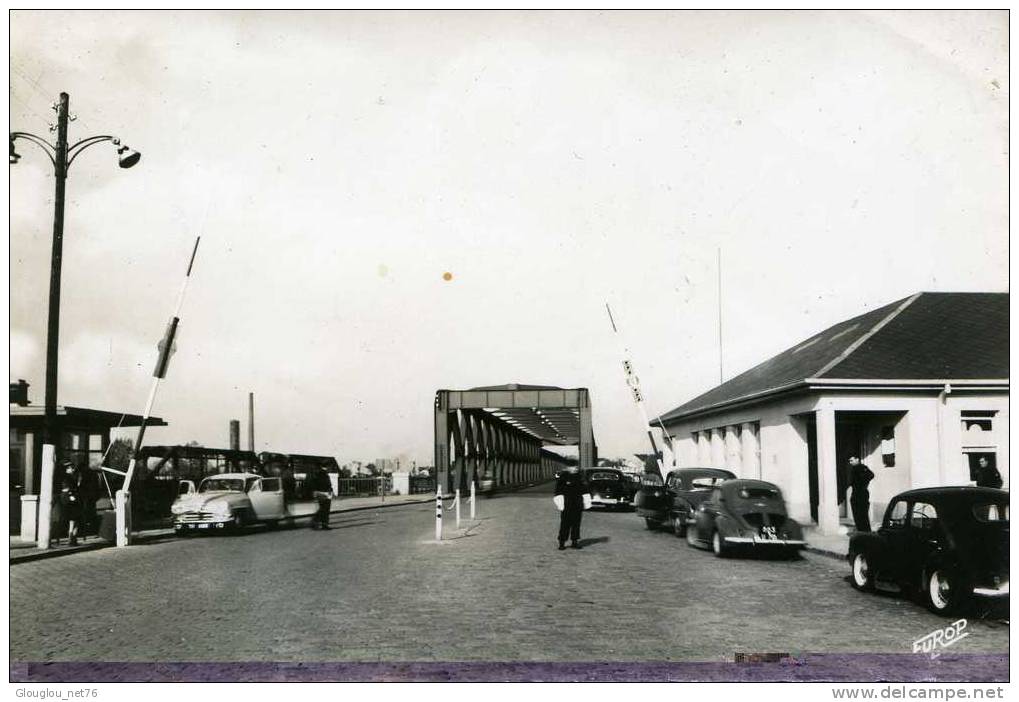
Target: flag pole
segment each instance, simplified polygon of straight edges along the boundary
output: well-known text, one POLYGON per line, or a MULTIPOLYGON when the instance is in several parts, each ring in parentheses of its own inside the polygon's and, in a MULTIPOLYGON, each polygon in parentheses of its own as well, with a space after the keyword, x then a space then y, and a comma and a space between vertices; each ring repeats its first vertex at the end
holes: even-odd
POLYGON ((117 494, 116 504, 117 514, 117 547, 129 545, 131 527, 130 522, 130 495, 131 483, 137 462, 137 457, 142 445, 148 421, 151 414, 160 381, 166 374, 170 357, 175 349, 174 340, 179 324, 181 310, 201 237, 197 236, 194 245, 185 276, 178 294, 173 314, 165 335, 159 346, 160 352, 153 375, 153 380, 145 407, 142 420, 122 488, 117 494))

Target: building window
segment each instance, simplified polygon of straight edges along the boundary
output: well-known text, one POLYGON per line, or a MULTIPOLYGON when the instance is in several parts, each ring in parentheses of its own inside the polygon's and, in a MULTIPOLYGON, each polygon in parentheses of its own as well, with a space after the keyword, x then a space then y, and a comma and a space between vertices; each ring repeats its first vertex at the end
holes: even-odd
POLYGON ((961 417, 962 428, 964 435, 974 435, 978 436, 983 432, 989 432, 993 431, 993 421, 997 411, 962 411, 961 417))
POLYGON ((886 467, 895 467, 895 447, 894 426, 883 426, 881 429, 881 450, 882 464, 886 467))

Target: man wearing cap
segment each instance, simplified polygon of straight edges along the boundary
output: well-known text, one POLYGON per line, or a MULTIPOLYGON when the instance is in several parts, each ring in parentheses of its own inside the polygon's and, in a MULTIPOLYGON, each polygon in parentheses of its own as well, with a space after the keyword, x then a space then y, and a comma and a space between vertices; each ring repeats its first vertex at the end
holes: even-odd
POLYGON ((581 548, 579 543, 581 518, 584 508, 584 495, 589 493, 589 489, 578 467, 570 466, 559 475, 555 488, 555 496, 562 498, 560 525, 558 536, 558 550, 564 550, 567 538, 571 539, 571 547, 575 549, 581 548))

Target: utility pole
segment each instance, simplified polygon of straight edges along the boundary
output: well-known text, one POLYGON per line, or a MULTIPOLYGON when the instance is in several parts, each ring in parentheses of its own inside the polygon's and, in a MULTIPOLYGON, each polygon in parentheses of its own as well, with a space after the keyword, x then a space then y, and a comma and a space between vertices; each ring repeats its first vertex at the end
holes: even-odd
POLYGON ((720 384, 724 382, 723 359, 722 322, 722 280, 721 257, 721 250, 719 246, 717 250, 718 297, 718 335, 719 357, 719 376, 720 384))
POLYGON ((56 447, 60 444, 56 413, 58 374, 59 322, 66 175, 67 169, 67 137, 69 106, 69 95, 61 92, 57 109, 57 139, 54 157, 55 189, 54 217, 49 294, 46 357, 43 441, 41 460, 41 477, 38 522, 38 547, 45 549, 50 548, 51 516, 56 457, 56 447))
POLYGON ((113 136, 101 135, 84 138, 72 145, 68 145, 69 95, 63 91, 54 107, 57 113, 57 140, 55 144, 29 132, 10 131, 10 165, 16 164, 22 158, 15 150, 15 140, 20 139, 31 142, 43 149, 54 166, 55 186, 54 216, 47 326, 45 389, 38 524, 38 545, 42 550, 50 547, 50 523, 56 455, 61 433, 57 417, 58 360, 62 254, 66 176, 71 163, 83 150, 95 144, 108 141, 116 145, 121 168, 130 168, 138 162, 140 154, 120 144, 120 140, 113 136))

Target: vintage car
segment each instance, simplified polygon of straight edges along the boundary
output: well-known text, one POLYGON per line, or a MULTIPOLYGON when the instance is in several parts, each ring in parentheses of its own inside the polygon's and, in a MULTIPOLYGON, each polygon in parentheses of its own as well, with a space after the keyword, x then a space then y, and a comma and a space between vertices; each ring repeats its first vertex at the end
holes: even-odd
POLYGON ((645 483, 635 498, 635 505, 638 516, 644 517, 647 528, 653 530, 667 523, 677 536, 685 536, 687 524, 699 505, 709 497, 713 489, 722 482, 736 477, 732 472, 723 469, 690 467, 674 470, 669 473, 663 486, 661 479, 655 474, 646 474, 645 483))
POLYGON ((701 503, 688 523, 686 535, 688 543, 695 547, 707 546, 713 550, 716 556, 724 557, 734 554, 737 549, 777 552, 790 556, 796 555, 805 545, 801 526, 788 516, 780 489, 775 485, 761 480, 745 479, 726 480, 713 489, 709 497, 701 503))
POLYGON ((623 472, 624 486, 630 499, 631 503, 635 500, 636 494, 639 490, 641 485, 641 476, 638 474, 623 472))
POLYGON ((973 597, 1007 599, 1009 592, 1009 495, 1007 491, 991 488, 960 486, 915 489, 899 494, 890 501, 878 532, 855 533, 850 540, 848 556, 852 585, 860 591, 872 591, 883 585, 894 585, 901 591, 918 595, 932 612, 950 615, 973 597))
POLYGON ((181 481, 178 498, 172 503, 171 510, 175 532, 180 533, 196 530, 224 530, 229 528, 238 529, 252 523, 261 522, 273 525, 285 520, 312 515, 317 507, 313 500, 289 501, 285 499, 282 482, 279 477, 266 477, 251 473, 225 473, 204 478, 196 490, 194 483, 189 480, 181 481))
POLYGON ((592 506, 599 506, 609 508, 616 508, 629 509, 632 501, 625 480, 621 471, 610 468, 589 468, 584 471, 584 477, 588 485, 592 500, 592 506))

